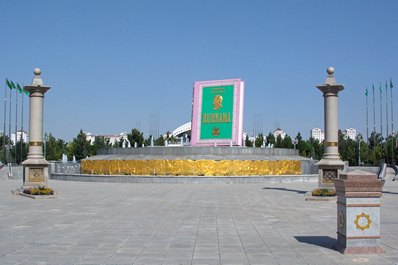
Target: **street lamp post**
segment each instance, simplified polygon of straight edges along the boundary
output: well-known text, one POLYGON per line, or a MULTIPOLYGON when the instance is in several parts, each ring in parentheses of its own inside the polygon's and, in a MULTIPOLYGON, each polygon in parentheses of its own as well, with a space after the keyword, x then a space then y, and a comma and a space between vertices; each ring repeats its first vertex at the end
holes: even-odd
POLYGON ((362 165, 361 164, 361 160, 360 155, 361 154, 360 151, 360 144, 362 139, 358 134, 357 138, 358 144, 358 166, 362 165))

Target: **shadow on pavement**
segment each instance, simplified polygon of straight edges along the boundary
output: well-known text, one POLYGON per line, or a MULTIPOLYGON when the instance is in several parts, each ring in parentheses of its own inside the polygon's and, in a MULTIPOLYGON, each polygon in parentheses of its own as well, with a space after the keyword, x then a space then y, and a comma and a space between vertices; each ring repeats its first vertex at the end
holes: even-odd
POLYGON ((308 191, 297 190, 284 188, 267 187, 266 187, 262 188, 266 190, 268 189, 271 190, 278 190, 291 192, 295 192, 299 194, 306 194, 308 191))
POLYGON ((337 240, 334 238, 332 238, 328 236, 295 236, 296 240, 302 243, 305 243, 314 245, 330 249, 334 249, 335 244, 336 246, 337 240))
POLYGON ((383 191, 381 192, 384 194, 391 194, 398 195, 398 193, 397 192, 383 191))

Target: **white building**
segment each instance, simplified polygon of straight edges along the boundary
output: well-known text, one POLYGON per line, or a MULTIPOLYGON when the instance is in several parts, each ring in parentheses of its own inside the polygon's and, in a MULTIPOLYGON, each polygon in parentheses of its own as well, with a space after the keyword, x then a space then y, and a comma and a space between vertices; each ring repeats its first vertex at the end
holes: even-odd
POLYGON ((325 138, 324 131, 317 127, 311 130, 311 137, 317 140, 321 143, 323 142, 325 138))
POLYGON ((91 133, 85 132, 86 137, 86 141, 89 141, 91 145, 92 144, 93 144, 95 140, 96 135, 95 135, 91 133))
POLYGON ((276 140, 279 135, 280 135, 282 140, 283 139, 286 137, 286 132, 284 132, 281 128, 277 128, 274 132, 273 134, 276 140))
POLYGON ((14 145, 21 140, 21 136, 22 136, 22 140, 25 144, 27 142, 28 136, 26 132, 21 130, 16 132, 18 133, 17 134, 13 133, 11 135, 11 140, 13 144, 14 145))
POLYGON ((127 140, 127 132, 123 132, 119 134, 105 135, 93 135, 95 134, 85 132, 87 142, 88 141, 90 141, 91 144, 93 144, 95 140, 96 137, 104 137, 105 139, 109 139, 109 143, 110 145, 114 145, 116 142, 120 142, 122 140, 127 140))
MULTIPOLYGON (((323 142, 325 137, 324 132, 324 131, 317 127, 311 130, 311 137, 320 141, 321 142, 323 142)), ((346 139, 349 138, 353 140, 356 140, 357 133, 355 128, 349 128, 343 131, 342 132, 346 139)))
POLYGON ((172 135, 175 137, 184 137, 186 135, 191 135, 191 122, 188 122, 180 126, 174 130, 173 129, 172 135))
POLYGON ((346 138, 346 139, 349 138, 353 140, 356 140, 357 133, 356 129, 352 128, 348 128, 342 132, 346 138))

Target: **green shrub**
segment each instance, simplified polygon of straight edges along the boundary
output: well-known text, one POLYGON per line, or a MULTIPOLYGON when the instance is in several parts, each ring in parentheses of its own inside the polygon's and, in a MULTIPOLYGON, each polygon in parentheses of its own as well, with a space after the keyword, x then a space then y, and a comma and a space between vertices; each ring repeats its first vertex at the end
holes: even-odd
POLYGON ((312 196, 314 196, 329 197, 336 196, 336 191, 333 189, 319 188, 312 190, 312 196))

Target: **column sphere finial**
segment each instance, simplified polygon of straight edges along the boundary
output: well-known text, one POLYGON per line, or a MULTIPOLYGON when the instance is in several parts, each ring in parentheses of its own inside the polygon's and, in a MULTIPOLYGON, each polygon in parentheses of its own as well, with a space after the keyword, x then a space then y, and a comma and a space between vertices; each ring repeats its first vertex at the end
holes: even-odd
POLYGON ((35 76, 36 75, 40 75, 41 73, 41 69, 39 68, 35 68, 34 71, 35 76))
POLYGON ((333 75, 333 74, 335 71, 334 67, 331 67, 331 66, 327 68, 327 72, 329 75, 333 75))

